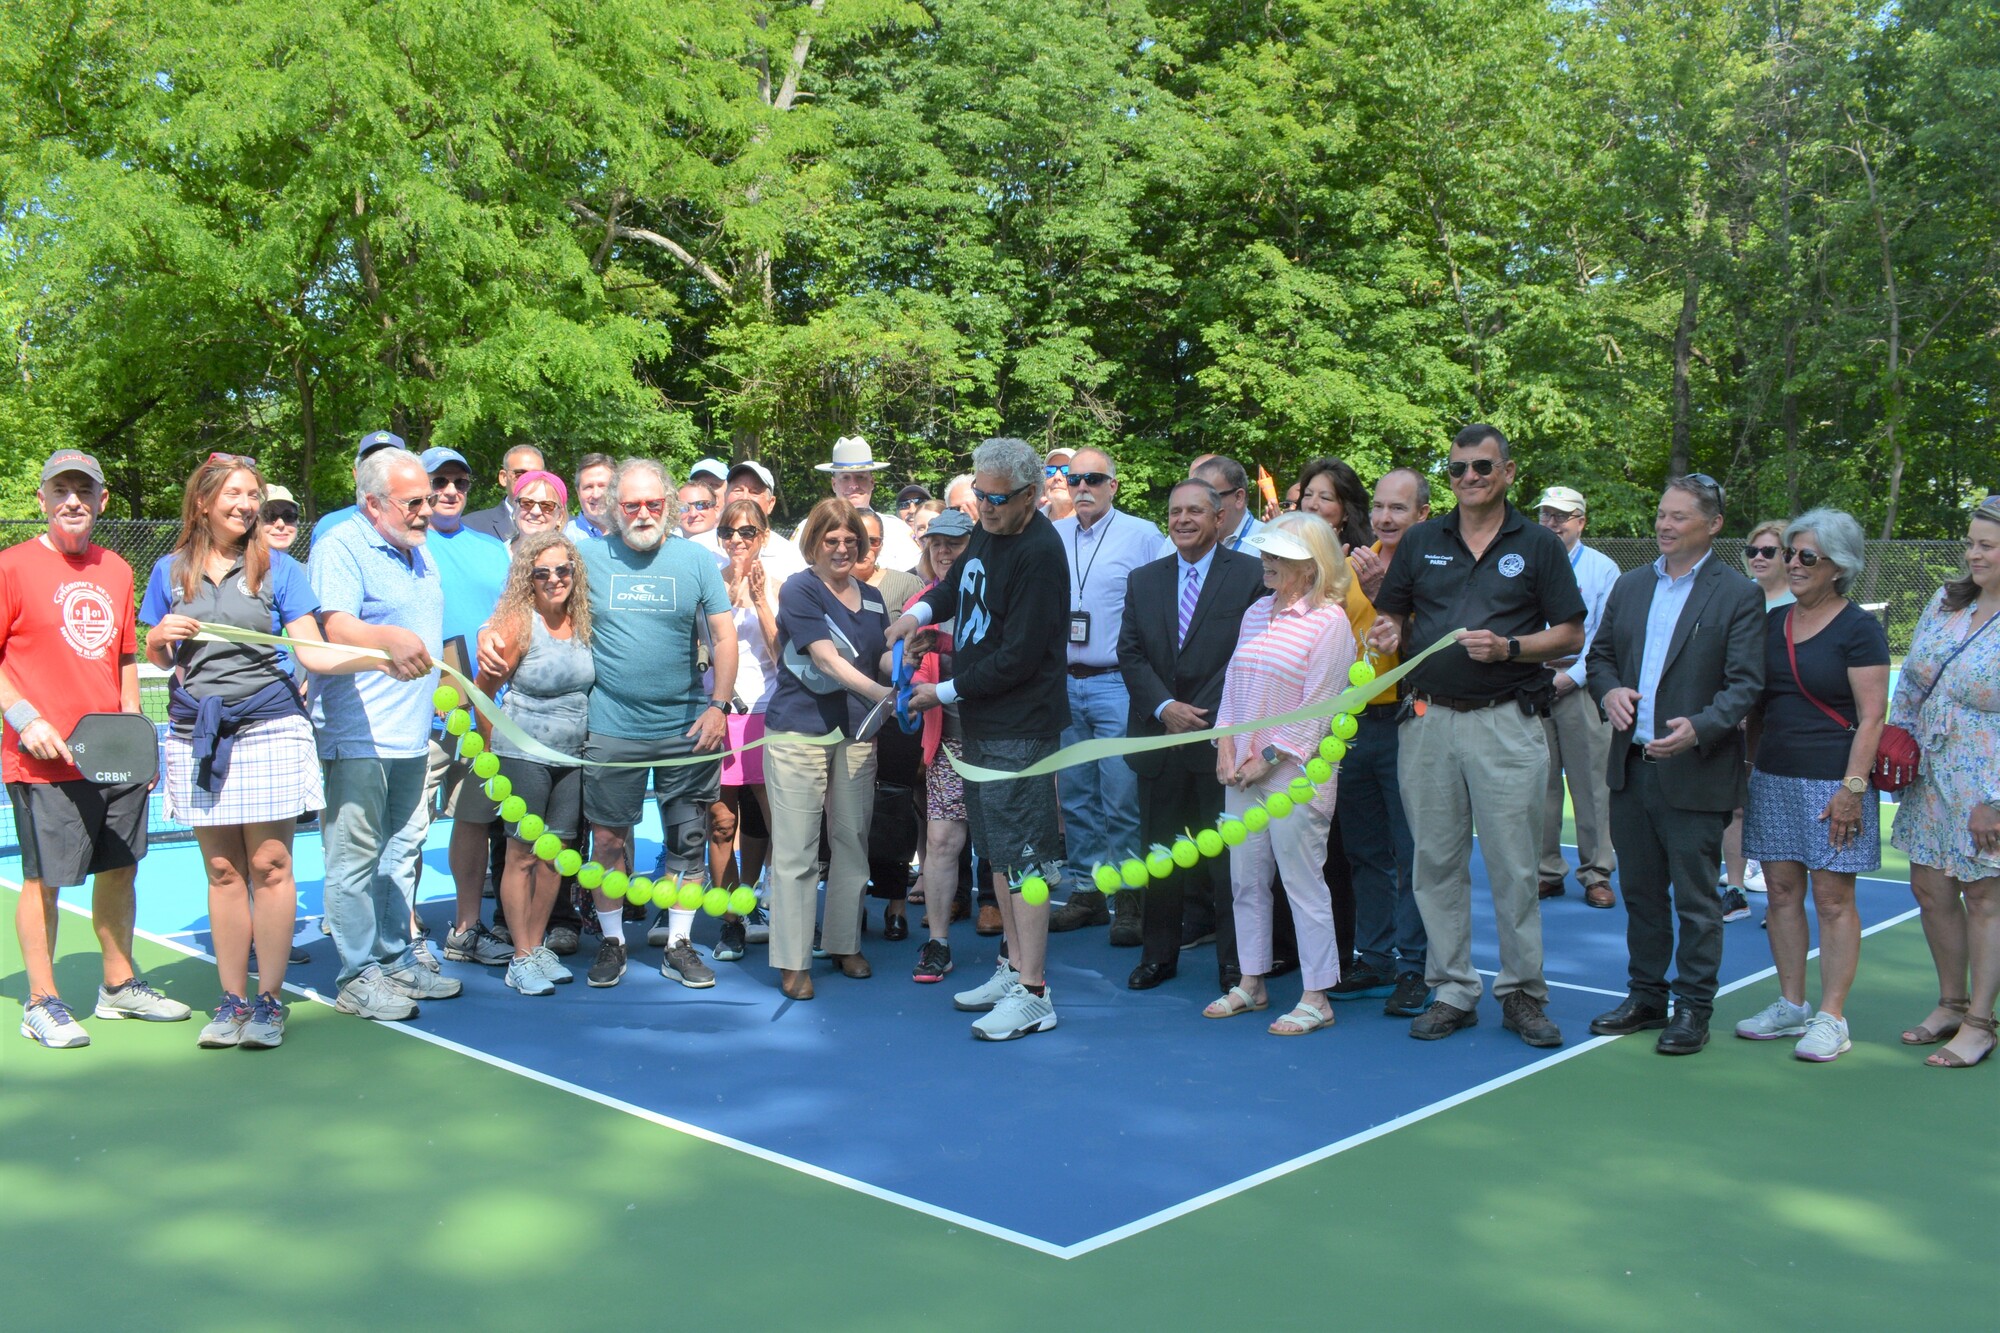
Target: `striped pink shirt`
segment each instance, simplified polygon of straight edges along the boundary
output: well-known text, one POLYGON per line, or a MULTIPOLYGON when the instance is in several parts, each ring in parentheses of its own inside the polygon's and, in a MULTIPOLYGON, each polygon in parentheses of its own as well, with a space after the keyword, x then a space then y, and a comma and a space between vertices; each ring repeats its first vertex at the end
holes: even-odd
MULTIPOLYGON (((1272 617, 1273 599, 1266 597, 1253 604, 1243 615, 1237 646, 1228 667, 1216 725, 1226 726, 1287 712, 1332 699, 1343 686, 1356 653, 1355 641, 1343 609, 1336 602, 1310 607, 1303 598, 1272 617)), ((1248 733, 1233 738, 1239 763, 1271 744, 1302 763, 1316 755, 1319 742, 1328 732, 1328 721, 1321 720, 1248 733)))

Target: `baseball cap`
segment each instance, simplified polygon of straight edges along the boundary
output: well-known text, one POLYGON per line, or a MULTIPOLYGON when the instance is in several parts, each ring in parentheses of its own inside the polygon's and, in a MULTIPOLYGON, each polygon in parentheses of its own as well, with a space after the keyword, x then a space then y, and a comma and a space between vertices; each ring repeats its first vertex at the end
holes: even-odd
POLYGON ((281 485, 269 484, 264 489, 264 503, 291 503, 296 505, 297 501, 289 489, 281 485))
POLYGON ((1067 447, 1058 447, 1046 453, 1045 464, 1053 464, 1060 458, 1066 460, 1072 457, 1075 451, 1067 447))
POLYGON ((744 460, 736 463, 729 468, 725 481, 732 480, 737 474, 747 471, 753 474, 764 486, 767 490, 775 490, 775 484, 773 476, 769 470, 760 463, 753 460, 744 460))
POLYGON ((1552 508, 1575 514, 1587 512, 1587 506, 1584 498, 1576 489, 1560 486, 1553 486, 1545 489, 1537 503, 1536 508, 1552 508))
POLYGON ((898 507, 913 501, 920 502, 929 500, 933 498, 932 493, 923 485, 914 483, 905 486, 896 493, 895 503, 898 507))
POLYGON ((421 462, 426 474, 434 474, 448 463, 457 463, 471 473, 470 465, 461 453, 447 447, 438 446, 427 449, 421 454, 421 462))
POLYGON ((693 464, 689 470, 690 477, 705 473, 714 477, 719 481, 725 483, 731 470, 718 459, 711 457, 705 457, 693 464))
POLYGON ((924 532, 924 537, 956 537, 969 536, 973 530, 973 520, 960 509, 947 509, 932 517, 924 532))
POLYGON ((364 435, 357 444, 356 461, 358 462, 377 449, 385 447, 405 448, 405 442, 402 438, 387 430, 378 430, 364 435))
POLYGON ((71 448, 58 450, 51 455, 42 468, 41 481, 45 483, 63 472, 76 472, 84 474, 99 486, 104 485, 104 477, 100 466, 95 457, 80 450, 71 448))

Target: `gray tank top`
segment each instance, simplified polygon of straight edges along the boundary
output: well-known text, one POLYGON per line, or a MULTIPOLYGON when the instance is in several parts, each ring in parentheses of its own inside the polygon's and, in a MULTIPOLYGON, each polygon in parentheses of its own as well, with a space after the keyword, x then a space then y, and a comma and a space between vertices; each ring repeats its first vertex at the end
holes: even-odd
MULTIPOLYGON (((561 641, 550 636, 540 615, 532 615, 532 641, 516 668, 502 703, 502 710, 532 738, 564 754, 580 756, 588 729, 588 698, 596 676, 590 647, 576 638, 561 641)), ((518 747, 496 730, 491 747, 496 754, 524 758, 518 747)))

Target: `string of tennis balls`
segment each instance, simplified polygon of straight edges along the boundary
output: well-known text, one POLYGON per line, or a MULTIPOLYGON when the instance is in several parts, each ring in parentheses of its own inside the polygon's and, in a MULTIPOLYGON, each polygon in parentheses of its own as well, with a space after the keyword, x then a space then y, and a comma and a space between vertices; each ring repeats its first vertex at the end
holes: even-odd
MULTIPOLYGON (((1164 879, 1178 869, 1193 868, 1201 858, 1222 856, 1228 847, 1242 844, 1249 834, 1264 831, 1271 820, 1287 818, 1297 806, 1310 803, 1318 787, 1330 780, 1358 730, 1358 718, 1352 710, 1331 716, 1328 735, 1321 740, 1317 753, 1285 789, 1246 809, 1238 816, 1224 816, 1215 827, 1195 833, 1186 830, 1171 846, 1155 843, 1143 857, 1130 857, 1117 865, 1099 864, 1090 872, 1094 886, 1105 894, 1145 888, 1153 879, 1164 879)), ((1038 906, 1049 901, 1050 887, 1043 875, 1029 874, 1018 879, 1015 886, 1025 903, 1038 906)), ((1348 674, 1351 685, 1364 686, 1376 679, 1376 668, 1365 659, 1352 663, 1348 674)))
POLYGON ((433 705, 444 717, 445 732, 456 738, 459 758, 470 761, 472 772, 482 783, 485 794, 496 804, 501 821, 513 826, 513 836, 530 845, 535 855, 582 886, 617 900, 702 911, 713 916, 750 914, 757 906, 755 889, 745 884, 729 889, 671 876, 656 881, 646 876, 608 870, 596 860, 585 861, 575 849, 564 847, 558 835, 547 831, 543 818, 527 810, 525 800, 512 792, 511 781, 499 772, 500 762, 472 726, 472 719, 457 688, 445 683, 434 690, 433 705))

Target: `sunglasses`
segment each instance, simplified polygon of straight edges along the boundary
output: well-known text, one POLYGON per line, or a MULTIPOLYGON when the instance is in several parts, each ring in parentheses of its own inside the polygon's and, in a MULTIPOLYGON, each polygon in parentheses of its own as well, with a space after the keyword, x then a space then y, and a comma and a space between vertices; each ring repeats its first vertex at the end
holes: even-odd
POLYGON ((726 540, 733 539, 748 542, 756 540, 765 530, 753 525, 747 525, 740 527, 718 527, 717 532, 718 540, 726 540))
POLYGON ((220 462, 232 465, 254 468, 258 466, 255 459, 250 456, 223 452, 212 452, 207 456, 206 463, 215 463, 220 462))
POLYGON ((470 476, 457 476, 451 477, 435 476, 430 479, 433 493, 449 489, 456 490, 462 494, 469 494, 472 483, 470 476))
POLYGON ((664 514, 666 505, 665 498, 636 501, 620 501, 620 508, 627 517, 635 517, 643 513, 656 517, 664 514))
POLYGON ((434 502, 431 495, 425 494, 404 500, 396 500, 392 498, 385 498, 385 503, 399 508, 408 516, 414 516, 422 510, 433 506, 434 502))
POLYGON ((550 567, 538 566, 531 568, 530 577, 536 583, 569 582, 573 579, 574 571, 573 564, 566 562, 550 567))
POLYGON ((1045 465, 1044 470, 1045 477, 1050 479, 1060 476, 1069 477, 1069 469, 1067 465, 1045 465))
POLYGON ((693 501, 683 503, 681 507, 684 511, 699 513, 708 511, 716 506, 714 501, 693 501))
POLYGON ((1024 493, 1033 489, 1032 483, 1005 493, 988 493, 972 487, 972 493, 978 503, 995 508, 1003 508, 1024 493))
POLYGON ((1812 569, 1827 557, 1816 551, 1784 547, 1783 557, 1787 566, 1795 560, 1802 568, 1812 569))
POLYGON ((1071 475, 1070 480, 1072 484, 1093 487, 1101 486, 1116 479, 1110 473, 1100 472, 1085 472, 1071 475))
POLYGON ((534 517, 555 517, 563 511, 563 506, 560 502, 552 500, 516 500, 517 509, 522 513, 534 517))
POLYGON ((1484 477, 1491 475, 1498 465, 1495 460, 1486 458, 1469 460, 1452 460, 1447 465, 1448 475, 1454 479, 1463 477, 1469 469, 1477 476, 1484 477))
POLYGON ((1777 545, 1751 545, 1745 547, 1745 557, 1753 559, 1763 559, 1768 560, 1776 558, 1781 554, 1781 547, 1777 545))
POLYGON ((281 503, 264 506, 260 512, 261 519, 264 523, 294 525, 299 521, 300 510, 296 505, 281 503))

